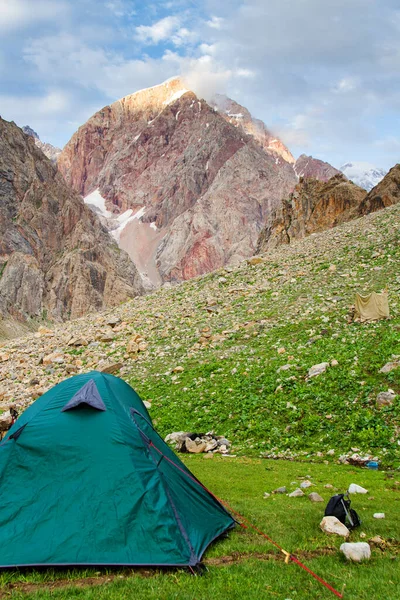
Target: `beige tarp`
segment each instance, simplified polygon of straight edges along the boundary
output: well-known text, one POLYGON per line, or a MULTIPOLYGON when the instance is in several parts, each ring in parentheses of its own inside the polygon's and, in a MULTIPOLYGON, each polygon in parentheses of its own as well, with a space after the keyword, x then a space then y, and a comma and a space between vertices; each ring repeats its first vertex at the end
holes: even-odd
POLYGON ((373 292, 366 296, 361 296, 357 292, 355 302, 355 317, 363 321, 372 320, 376 320, 389 317, 388 292, 385 290, 380 293, 373 292))

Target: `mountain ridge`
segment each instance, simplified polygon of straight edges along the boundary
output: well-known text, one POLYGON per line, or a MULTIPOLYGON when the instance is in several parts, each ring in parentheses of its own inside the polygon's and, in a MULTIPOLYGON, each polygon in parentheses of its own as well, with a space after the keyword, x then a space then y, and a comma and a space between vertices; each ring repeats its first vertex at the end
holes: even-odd
POLYGON ((82 198, 68 187, 57 169, 35 144, 33 137, 27 135, 13 123, 0 119, 0 313, 5 320, 12 319, 24 323, 33 318, 40 319, 45 312, 48 317, 57 320, 81 315, 93 309, 115 304, 142 291, 137 272, 127 256, 118 248, 92 211, 84 205, 82 198))
POLYGON ((267 153, 255 139, 233 125, 217 111, 186 88, 181 80, 175 78, 157 86, 130 95, 97 112, 73 135, 57 162, 67 182, 85 197, 97 190, 106 201, 106 209, 117 214, 144 211, 139 219, 131 220, 120 236, 120 243, 137 265, 139 252, 149 271, 155 271, 159 281, 177 281, 195 276, 251 255, 255 250, 258 234, 271 209, 297 182, 292 166, 283 159, 278 166, 276 151, 267 153), (140 249, 134 242, 140 240, 140 249))

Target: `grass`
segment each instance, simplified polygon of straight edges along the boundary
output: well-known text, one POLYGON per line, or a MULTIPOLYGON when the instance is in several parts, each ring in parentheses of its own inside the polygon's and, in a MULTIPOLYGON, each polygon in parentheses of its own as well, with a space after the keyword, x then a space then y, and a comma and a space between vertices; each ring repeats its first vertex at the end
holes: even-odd
POLYGON ((136 330, 150 343, 148 352, 138 358, 127 379, 143 398, 152 402, 151 414, 162 436, 176 430, 207 431, 212 429, 232 440, 235 452, 256 455, 262 453, 328 459, 325 452, 334 448, 336 458, 341 454, 351 454, 355 446, 362 453, 377 456, 384 465, 400 466, 400 368, 383 375, 380 368, 395 355, 400 355, 400 276, 400 237, 391 213, 384 211, 374 216, 376 231, 372 234, 352 224, 351 236, 345 228, 306 239, 293 250, 284 247, 276 254, 266 255, 263 263, 253 266, 244 263, 232 272, 220 271, 165 292, 161 291, 146 300, 141 310, 132 310, 136 330), (389 286, 391 319, 368 323, 348 323, 348 312, 357 292, 376 291, 389 286), (398 395, 392 406, 379 409, 376 405, 377 394, 390 388, 398 395), (333 360, 339 363, 316 378, 307 380, 308 369, 316 364, 333 360), (211 337, 208 343, 198 343, 205 330, 211 337), (209 313, 206 309, 209 303, 218 311, 209 313), (175 374, 174 368, 179 365, 185 370, 175 374))
MULTIPOLYGON (((326 465, 244 458, 224 458, 215 456, 211 461, 198 456, 187 456, 184 460, 195 475, 217 495, 230 503, 232 507, 264 531, 285 549, 296 555, 310 568, 340 591, 344 588, 344 599, 355 600, 381 598, 397 600, 400 583, 400 524, 397 517, 400 485, 397 474, 371 471, 343 465, 326 465), (362 526, 351 533, 351 541, 361 541, 360 532, 366 533, 365 541, 378 534, 386 541, 382 549, 372 546, 372 560, 363 564, 348 563, 338 549, 343 540, 323 534, 319 527, 325 504, 310 502, 307 497, 295 498, 276 494, 264 499, 263 494, 283 485, 290 491, 299 485, 303 477, 310 478, 314 485, 311 489, 320 493, 326 502, 335 491, 325 489, 323 485, 330 483, 343 492, 353 482, 366 487, 370 492, 366 495, 353 495, 352 504, 361 516, 362 526), (372 517, 374 512, 385 512, 386 520, 377 520, 372 517)), ((0 577, 0 598, 65 599, 74 598, 112 600, 119 598, 151 599, 208 600, 276 598, 280 599, 323 600, 335 597, 295 564, 285 565, 279 552, 266 540, 251 530, 238 527, 225 538, 216 542, 206 551, 205 562, 208 569, 203 576, 195 577, 182 570, 163 571, 97 570, 4 572, 0 577)))

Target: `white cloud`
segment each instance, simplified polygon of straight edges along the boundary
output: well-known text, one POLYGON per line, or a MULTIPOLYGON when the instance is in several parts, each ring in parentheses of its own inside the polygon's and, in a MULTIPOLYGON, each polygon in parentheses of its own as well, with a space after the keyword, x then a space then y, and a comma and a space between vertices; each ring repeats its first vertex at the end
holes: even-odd
MULTIPOLYGON (((149 25, 131 24, 133 0, 0 0, 0 66, 3 88, 19 89, 15 105, 18 112, 22 111, 23 88, 40 90, 40 103, 28 93, 27 114, 44 120, 46 102, 49 119, 59 118, 59 130, 64 132, 67 121, 78 122, 78 116, 136 90, 156 84, 176 74, 183 74, 194 91, 207 99, 214 92, 227 93, 280 133, 295 153, 308 147, 314 156, 332 149, 332 158, 325 154, 322 158, 341 164, 342 158, 371 159, 367 152, 391 156, 386 160, 397 160, 400 129, 397 117, 400 107, 400 13, 397 0, 227 0, 209 0, 202 4, 202 18, 188 0, 162 3, 162 9, 171 13, 160 20, 159 3, 149 6, 146 18, 153 17, 149 25), (174 51, 160 52, 157 46, 163 42, 174 46, 174 51), (22 35, 6 36, 8 32, 31 26, 22 35), (153 46, 150 57, 143 51, 143 46, 153 46), (48 29, 37 25, 51 23, 52 36, 48 29), (65 107, 65 97, 76 110, 65 107), (346 157, 341 157, 342 148, 346 148, 346 157), (8 57, 14 52, 14 63, 8 57)), ((7 107, 12 109, 11 93, 7 107)))
POLYGON ((212 18, 206 23, 210 28, 219 30, 220 29, 222 28, 223 22, 224 20, 221 18, 216 16, 212 16, 212 18))
POLYGON ((340 80, 335 87, 335 91, 339 93, 345 93, 352 92, 357 89, 358 81, 356 77, 345 77, 341 79, 340 80))
POLYGON ((62 18, 69 10, 67 3, 62 0, 0 0, 0 30, 4 33, 10 33, 11 31, 25 27, 41 21, 49 21, 62 18))
POLYGON ((162 41, 169 39, 173 33, 179 29, 182 20, 176 16, 168 16, 156 22, 150 26, 139 25, 136 29, 136 39, 146 44, 157 44, 162 41))
POLYGON ((175 33, 171 36, 171 40, 174 45, 178 47, 185 46, 185 45, 194 44, 198 40, 198 36, 196 32, 191 31, 185 27, 182 27, 175 33))

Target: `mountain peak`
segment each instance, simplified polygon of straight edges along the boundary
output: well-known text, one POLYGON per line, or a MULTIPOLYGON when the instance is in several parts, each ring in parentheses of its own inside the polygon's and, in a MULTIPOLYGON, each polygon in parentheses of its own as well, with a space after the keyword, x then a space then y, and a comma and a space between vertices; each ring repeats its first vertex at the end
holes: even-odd
POLYGON ((368 162, 358 161, 351 161, 353 162, 348 162, 341 166, 340 169, 346 176, 349 179, 361 187, 368 191, 372 190, 385 176, 388 171, 381 168, 378 168, 368 162))
POLYGON ((271 132, 261 120, 253 117, 247 109, 235 101, 223 94, 216 94, 209 103, 212 107, 220 113, 222 117, 236 127, 243 130, 247 134, 251 135, 256 141, 268 154, 272 154, 276 156, 278 161, 282 159, 291 164, 295 164, 295 159, 289 150, 278 137, 271 132))
POLYGON ((29 126, 27 125, 22 127, 22 131, 27 135, 31 136, 32 137, 36 140, 40 140, 39 135, 29 126))

